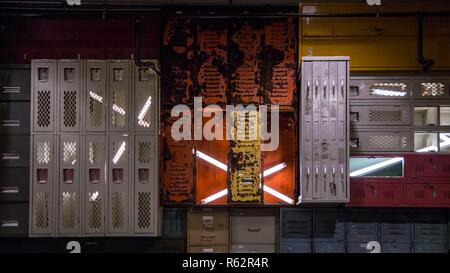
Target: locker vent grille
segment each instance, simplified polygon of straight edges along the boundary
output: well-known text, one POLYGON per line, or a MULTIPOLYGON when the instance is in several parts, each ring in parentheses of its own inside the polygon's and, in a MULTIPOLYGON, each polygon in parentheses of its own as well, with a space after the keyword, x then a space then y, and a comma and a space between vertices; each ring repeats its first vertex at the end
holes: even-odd
POLYGON ((112 125, 115 127, 124 127, 125 125, 125 120, 126 114, 125 110, 126 100, 126 95, 124 90, 114 90, 113 93, 112 104, 113 102, 112 111, 112 125))
POLYGON ((49 193, 47 192, 37 192, 36 195, 36 210, 35 219, 36 227, 39 228, 44 229, 48 228, 49 224, 49 193))
POLYGON ((444 84, 440 83, 432 82, 429 82, 425 83, 421 83, 421 96, 425 97, 432 96, 441 96, 443 95, 445 91, 445 87, 444 84))
POLYGON ((138 227, 141 229, 150 228, 151 224, 151 196, 150 192, 139 192, 138 195, 138 227))
POLYGON ((406 91, 407 85, 403 83, 374 83, 369 86, 369 94, 372 95, 384 96, 393 97, 404 96, 406 95, 406 91))
POLYGON ((102 200, 98 192, 94 192, 92 193, 88 193, 89 198, 89 202, 88 225, 91 232, 99 232, 100 229, 102 225, 102 200))
POLYGON ((90 93, 89 102, 89 110, 90 122, 92 127, 99 127, 102 125, 103 113, 103 96, 102 98, 103 93, 99 90, 95 91, 97 92, 88 92, 90 93))
POLYGON ((124 227, 125 220, 124 217, 125 217, 124 212, 124 194, 119 192, 114 192, 112 195, 112 220, 111 224, 114 229, 120 229, 124 227))
POLYGON ((374 110, 370 110, 369 115, 369 120, 372 122, 398 122, 402 121, 402 112, 401 110, 395 111, 384 111, 374 110))
POLYGON ((36 157, 38 164, 48 164, 50 160, 50 143, 48 142, 38 142, 36 146, 36 157))
POLYGON ((50 104, 51 102, 50 91, 46 90, 40 90, 39 92, 38 90, 37 107, 37 125, 40 127, 49 127, 50 125, 50 118, 51 120, 50 113, 50 104))
POLYGON ((72 229, 75 227, 76 221, 76 193, 72 192, 63 192, 62 195, 63 199, 62 202, 62 226, 66 229, 72 229))
POLYGON ((148 163, 150 163, 151 159, 151 143, 149 142, 139 142, 139 163, 143 164, 148 163))
POLYGON ((64 142, 63 145, 63 159, 64 163, 75 164, 76 160, 76 152, 77 148, 76 146, 76 142, 64 142))
POLYGON ((137 114, 138 125, 142 127, 146 128, 150 127, 151 123, 151 111, 149 111, 151 108, 152 101, 152 97, 150 95, 150 89, 149 91, 147 87, 146 89, 140 89, 136 90, 137 96, 137 103, 138 105, 137 110, 139 111, 137 114))
POLYGON ((75 91, 64 91, 63 100, 65 101, 63 102, 64 108, 63 114, 64 126, 67 127, 75 127, 77 122, 77 105, 76 101, 77 97, 77 92, 75 91))
POLYGON ((89 142, 89 162, 92 164, 99 162, 100 156, 100 145, 99 143, 89 142))
POLYGON ((370 148, 381 149, 388 149, 405 148, 408 146, 406 137, 391 135, 379 135, 375 136, 369 136, 369 146, 370 148))

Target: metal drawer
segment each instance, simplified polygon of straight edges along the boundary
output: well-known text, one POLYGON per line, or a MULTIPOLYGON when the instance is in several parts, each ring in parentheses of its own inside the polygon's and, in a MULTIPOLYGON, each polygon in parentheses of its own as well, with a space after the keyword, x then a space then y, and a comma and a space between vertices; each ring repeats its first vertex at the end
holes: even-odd
POLYGON ((355 130, 350 133, 350 144, 351 152, 391 152, 414 151, 414 142, 412 133, 409 131, 399 131, 385 128, 381 128, 376 131, 371 131, 355 130))
POLYGON ((302 211, 294 209, 282 209, 281 226, 281 238, 298 239, 311 239, 312 235, 312 211, 302 211))
POLYGON ((188 241, 189 245, 219 245, 228 243, 228 214, 226 210, 216 209, 202 209, 200 210, 194 210, 189 213, 188 218, 188 241))
POLYGON ((411 253, 411 243, 383 243, 381 246, 381 253, 411 253))
POLYGON ((30 102, 0 102, 0 134, 30 134, 30 102))
POLYGON ((7 203, 5 204, 0 204, 0 236, 28 236, 28 203, 7 203))
POLYGON ((448 253, 447 244, 441 243, 443 244, 424 243, 414 243, 414 253, 448 253))
POLYGON ((29 199, 29 169, 23 168, 10 168, 8 169, 0 169, 0 202, 27 202, 29 199))
POLYGON ((264 212, 258 212, 254 211, 238 211, 234 212, 231 216, 231 229, 232 243, 243 244, 275 244, 276 240, 276 216, 274 215, 267 214, 264 212))
POLYGON ((276 251, 276 247, 273 243, 273 245, 269 244, 267 245, 247 244, 233 244, 230 249, 230 253, 275 253, 276 251))
POLYGON ((289 240, 287 241, 281 241, 280 244, 280 253, 311 253, 311 241, 309 240, 289 240))
POLYGON ((418 211, 414 211, 413 217, 414 219, 414 227, 413 238, 414 242, 425 243, 438 243, 438 244, 447 242, 447 216, 445 210, 420 210, 418 211))
POLYGON ((407 126, 412 124, 411 113, 411 105, 402 105, 350 105, 350 122, 351 126, 407 126))
POLYGON ((216 245, 214 246, 189 246, 188 252, 191 253, 226 253, 228 252, 227 245, 216 245))
POLYGON ((345 242, 323 241, 319 241, 321 242, 314 242, 313 245, 313 252, 316 253, 345 253, 345 242))
POLYGON ((25 100, 30 100, 31 78, 31 73, 30 67, 29 65, 25 66, 0 67, 0 101, 25 100))
POLYGON ((347 225, 347 241, 352 242, 364 242, 366 243, 370 241, 374 241, 378 239, 378 213, 373 211, 359 211, 357 212, 353 212, 350 214, 349 221, 347 225))
POLYGON ((407 211, 383 211, 381 214, 381 218, 380 231, 381 235, 380 237, 382 242, 411 242, 411 225, 411 214, 407 211))
POLYGON ((187 217, 187 213, 186 209, 178 208, 164 208, 163 213, 163 237, 166 238, 177 238, 177 239, 186 237, 187 217))
POLYGON ((345 212, 341 211, 324 211, 318 210, 314 212, 314 241, 324 241, 328 242, 335 241, 345 241, 345 232, 347 216, 345 212))
POLYGON ((6 135, 0 136, 0 167, 28 167, 30 158, 30 137, 21 135, 6 135))
POLYGON ((349 94, 350 100, 374 99, 393 100, 398 100, 407 99, 411 98, 412 82, 410 79, 399 78, 381 77, 374 77, 360 78, 352 77, 350 81, 350 89, 349 94))

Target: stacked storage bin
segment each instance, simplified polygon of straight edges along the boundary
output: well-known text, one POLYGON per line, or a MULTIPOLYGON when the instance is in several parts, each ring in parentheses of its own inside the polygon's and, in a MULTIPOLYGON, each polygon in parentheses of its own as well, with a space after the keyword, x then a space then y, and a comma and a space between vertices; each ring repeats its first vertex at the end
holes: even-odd
POLYGON ((313 253, 345 253, 345 238, 346 230, 347 212, 343 210, 335 209, 318 209, 314 211, 313 249, 313 253))
POLYGON ((187 215, 187 209, 183 208, 163 208, 163 218, 162 237, 160 241, 160 252, 165 253, 182 253, 186 252, 187 215))
POLYGON ((313 216, 313 210, 304 209, 284 208, 281 209, 280 226, 280 240, 279 247, 281 253, 311 253, 312 249, 312 244, 313 216))

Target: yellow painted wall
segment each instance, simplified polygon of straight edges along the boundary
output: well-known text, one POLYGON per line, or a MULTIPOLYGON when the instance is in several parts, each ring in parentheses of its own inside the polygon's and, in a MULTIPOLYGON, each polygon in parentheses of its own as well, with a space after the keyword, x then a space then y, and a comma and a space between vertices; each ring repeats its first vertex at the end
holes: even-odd
MULTIPOLYGON (((374 17, 366 18, 306 18, 300 19, 300 47, 299 51, 301 56, 334 56, 351 56, 351 71, 422 70, 417 61, 417 21, 415 17, 401 18, 376 17, 376 12, 413 12, 450 11, 450 6, 447 1, 440 4, 414 4, 408 3, 392 5, 384 4, 380 7, 368 6, 362 1, 361 3, 343 4, 301 4, 300 13, 373 13, 374 17)), ((427 17, 424 22, 424 57, 436 60, 432 70, 450 70, 450 17, 427 17)))

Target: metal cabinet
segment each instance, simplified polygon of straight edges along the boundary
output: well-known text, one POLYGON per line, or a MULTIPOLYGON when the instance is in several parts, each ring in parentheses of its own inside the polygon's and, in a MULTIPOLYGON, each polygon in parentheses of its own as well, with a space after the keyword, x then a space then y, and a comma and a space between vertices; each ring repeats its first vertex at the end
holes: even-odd
POLYGON ((108 96, 108 126, 110 132, 127 132, 130 128, 129 122, 130 118, 130 113, 132 78, 131 66, 129 60, 108 60, 108 73, 107 90, 109 91, 108 96))
POLYGON ((356 129, 350 133, 350 146, 351 152, 405 152, 414 150, 414 146, 413 135, 410 130, 401 130, 397 128, 394 130, 386 128, 378 128, 376 129, 373 128, 369 129, 356 129))
POLYGON ((275 253, 276 251, 276 245, 272 244, 263 245, 259 244, 232 244, 230 248, 230 253, 275 253))
POLYGON ((411 110, 411 106, 408 104, 379 105, 371 104, 350 104, 350 113, 349 117, 351 126, 410 126, 412 123, 411 110))
MULTIPOLYGON (((383 210, 380 216, 380 239, 383 243, 388 242, 405 243, 410 244, 411 240, 412 232, 412 227, 411 223, 412 219, 411 214, 409 211, 400 210, 402 211, 383 210)), ((392 250, 398 248, 400 250, 405 247, 399 244, 396 248, 395 244, 390 246, 391 248, 386 247, 392 250)))
POLYGON ((31 92, 30 91, 31 82, 30 71, 30 65, 0 65, 0 101, 29 101, 31 92))
POLYGON ((188 247, 202 245, 223 245, 228 246, 228 223, 229 219, 227 209, 222 209, 205 208, 201 209, 192 209, 188 215, 188 247))
POLYGON ((426 99, 439 99, 446 98, 446 99, 450 98, 450 79, 443 77, 419 77, 414 79, 413 93, 415 98, 426 99))
POLYGON ((28 202, 29 198, 29 172, 30 172, 28 168, 4 168, 0 170, 0 175, 1 179, 0 182, 0 202, 28 202))
POLYGON ((431 210, 415 210, 413 213, 414 226, 413 227, 413 239, 415 243, 432 243, 445 244, 447 241, 447 216, 445 210, 431 210))
POLYGON ((231 212, 231 240, 232 244, 276 244, 276 216, 269 211, 259 210, 258 211, 252 210, 243 210, 236 210, 231 212))
MULTIPOLYGON (((149 68, 142 68, 134 66, 134 75, 133 79, 134 85, 133 108, 134 113, 132 118, 134 130, 136 132, 151 132, 153 133, 158 132, 158 124, 159 86, 159 78, 158 74, 149 68)), ((158 65, 156 61, 151 61, 157 66, 158 65)))
POLYGON ((13 236, 15 237, 20 236, 24 236, 28 234, 28 203, 8 203, 0 205, 0 236, 13 236))
POLYGON ((282 240, 281 242, 280 240, 279 252, 282 253, 311 253, 312 251, 312 245, 311 240, 282 240))
POLYGON ((351 100, 401 100, 410 99, 412 94, 413 83, 411 79, 404 77, 352 77, 350 82, 350 86, 349 95, 351 100))
POLYGON ((303 57, 301 77, 302 83, 301 113, 300 148, 300 174, 300 202, 347 202, 349 198, 348 159, 349 155, 348 146, 349 129, 348 108, 349 57, 303 57))
POLYGON ((409 243, 382 243, 381 246, 381 253, 411 253, 412 251, 412 245, 409 241, 409 243))
POLYGON ((163 219, 162 236, 166 238, 175 238, 177 239, 186 237, 187 217, 187 210, 182 208, 163 208, 163 219))
POLYGON ((357 242, 366 243, 378 240, 378 230, 379 216, 379 212, 375 211, 362 210, 360 211, 351 211, 349 217, 349 221, 347 225, 347 242, 357 242))
POLYGON ((56 117, 59 121, 59 132, 80 132, 81 115, 82 111, 81 107, 82 85, 81 76, 82 78, 82 66, 80 60, 58 60, 58 114, 56 117))
POLYGON ((30 140, 30 136, 26 135, 0 135, 0 167, 29 167, 30 154, 29 146, 30 140))
POLYGON ((28 110, 30 109, 30 102, 16 102, 0 102, 0 134, 30 134, 30 114, 28 110))
POLYGON ((280 224, 281 222, 280 235, 281 239, 296 239, 309 240, 312 238, 313 228, 313 217, 312 219, 313 212, 309 210, 291 209, 281 209, 281 215, 280 224))
POLYGON ((188 250, 189 253, 227 253, 228 251, 227 246, 225 245, 219 245, 215 246, 190 246, 188 250))
POLYGON ((56 104, 57 90, 57 79, 58 75, 57 70, 57 60, 32 60, 32 108, 33 132, 45 132, 49 133, 54 131, 56 128, 55 123, 57 115, 55 114, 57 110, 56 104))
POLYGON ((85 111, 83 112, 84 122, 84 130, 87 132, 105 132, 106 126, 106 113, 107 109, 106 106, 108 101, 106 85, 108 73, 106 68, 107 66, 106 61, 102 60, 86 60, 83 65, 84 69, 84 74, 83 85, 85 86, 83 98, 83 103, 85 111))

